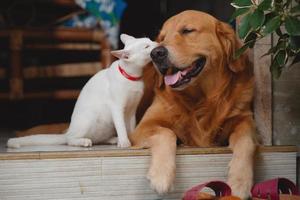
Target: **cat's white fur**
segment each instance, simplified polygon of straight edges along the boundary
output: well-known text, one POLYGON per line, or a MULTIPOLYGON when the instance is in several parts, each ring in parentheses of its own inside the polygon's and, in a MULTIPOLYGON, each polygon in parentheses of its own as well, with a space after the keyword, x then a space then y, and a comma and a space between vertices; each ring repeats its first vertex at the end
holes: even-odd
POLYGON ((127 74, 136 77, 142 76, 144 66, 151 61, 150 54, 151 50, 158 45, 148 38, 135 38, 125 34, 121 34, 121 40, 125 46, 123 50, 112 51, 113 55, 119 58, 117 61, 113 62, 110 67, 99 72, 90 79, 82 89, 74 108, 69 128, 65 134, 35 135, 8 139, 7 146, 11 148, 18 148, 22 146, 45 145, 51 145, 66 144, 74 146, 79 146, 88 147, 98 143, 118 143, 118 147, 128 147, 131 145, 127 134, 133 131, 136 125, 135 112, 143 94, 144 84, 142 80, 133 81, 128 79, 121 74, 118 67, 121 66, 127 74))

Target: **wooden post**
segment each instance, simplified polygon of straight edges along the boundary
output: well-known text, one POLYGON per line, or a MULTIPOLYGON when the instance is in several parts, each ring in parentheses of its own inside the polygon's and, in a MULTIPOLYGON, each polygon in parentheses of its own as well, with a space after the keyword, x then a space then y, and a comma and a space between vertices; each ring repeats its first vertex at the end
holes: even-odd
MULTIPOLYGON (((267 56, 261 57, 272 47, 272 36, 270 35, 256 42, 256 44, 250 52, 250 60, 252 61, 254 69, 255 84, 254 99, 254 117, 256 125, 257 131, 261 139, 262 145, 272 145, 272 78, 270 70, 271 56, 267 56)), ((241 18, 239 16, 236 20, 237 29, 241 18)))
POLYGON ((9 95, 11 99, 19 99, 23 97, 23 82, 21 57, 21 53, 23 40, 21 31, 16 30, 11 32, 10 37, 10 78, 9 82, 10 86, 10 95, 9 95))
POLYGON ((104 34, 100 32, 94 32, 94 34, 93 38, 98 38, 97 41, 99 41, 101 47, 100 54, 100 61, 102 64, 103 68, 107 68, 113 61, 113 59, 110 52, 111 50, 110 44, 108 42, 104 34))
POLYGON ((272 44, 272 36, 267 37, 262 39, 258 41, 253 49, 253 58, 255 81, 254 106, 254 115, 258 133, 261 137, 262 141, 264 145, 272 145, 272 78, 270 70, 271 56, 260 57, 264 54, 271 48, 272 44))

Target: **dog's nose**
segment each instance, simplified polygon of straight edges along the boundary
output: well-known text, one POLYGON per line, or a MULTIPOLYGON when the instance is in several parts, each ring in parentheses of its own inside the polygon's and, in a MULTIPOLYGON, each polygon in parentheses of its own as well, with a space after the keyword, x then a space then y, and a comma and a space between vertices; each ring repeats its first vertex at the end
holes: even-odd
POLYGON ((157 47, 152 50, 150 55, 154 62, 160 62, 167 58, 168 54, 168 50, 163 46, 158 46, 160 47, 157 47))

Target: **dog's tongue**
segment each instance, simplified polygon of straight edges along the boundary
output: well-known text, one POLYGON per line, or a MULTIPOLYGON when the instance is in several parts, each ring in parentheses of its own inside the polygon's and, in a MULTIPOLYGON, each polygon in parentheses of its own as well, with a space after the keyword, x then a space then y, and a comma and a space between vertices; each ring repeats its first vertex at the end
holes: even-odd
POLYGON ((190 67, 188 68, 183 71, 179 71, 176 73, 171 75, 167 75, 164 77, 164 81, 166 85, 173 85, 179 81, 179 80, 183 78, 181 77, 187 74, 187 73, 190 69, 190 67))
POLYGON ((173 85, 181 78, 181 74, 180 71, 172 75, 167 75, 164 77, 164 81, 166 85, 173 85))

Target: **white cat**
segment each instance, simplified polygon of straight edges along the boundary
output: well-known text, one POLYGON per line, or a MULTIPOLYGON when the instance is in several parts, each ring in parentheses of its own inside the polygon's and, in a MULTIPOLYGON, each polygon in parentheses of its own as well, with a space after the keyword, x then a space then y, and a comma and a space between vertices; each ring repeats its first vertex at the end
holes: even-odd
POLYGON ((51 145, 66 144, 74 146, 79 146, 88 147, 98 143, 118 143, 118 147, 128 147, 131 145, 127 134, 133 131, 136 125, 135 112, 143 94, 144 84, 142 80, 142 75, 144 66, 151 61, 150 54, 151 50, 157 46, 157 43, 152 41, 148 38, 136 38, 122 33, 120 37, 125 46, 123 50, 112 51, 111 53, 120 59, 112 63, 110 67, 99 72, 90 79, 83 88, 79 96, 74 108, 69 128, 65 134, 35 135, 8 139, 7 146, 11 148, 18 148, 22 146, 45 145, 51 145), (116 139, 116 132, 118 137, 116 139))

